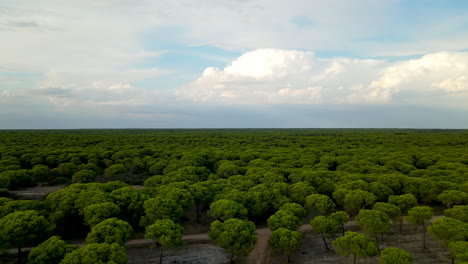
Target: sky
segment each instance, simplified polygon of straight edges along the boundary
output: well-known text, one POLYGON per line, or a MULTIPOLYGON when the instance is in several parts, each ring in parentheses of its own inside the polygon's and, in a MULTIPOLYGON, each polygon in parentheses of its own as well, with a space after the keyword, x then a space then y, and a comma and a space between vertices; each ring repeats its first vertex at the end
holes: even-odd
POLYGON ((73 1, 53 0, 0 0, 0 129, 141 128, 468 128, 468 0, 239 0, 87 0, 73 1))

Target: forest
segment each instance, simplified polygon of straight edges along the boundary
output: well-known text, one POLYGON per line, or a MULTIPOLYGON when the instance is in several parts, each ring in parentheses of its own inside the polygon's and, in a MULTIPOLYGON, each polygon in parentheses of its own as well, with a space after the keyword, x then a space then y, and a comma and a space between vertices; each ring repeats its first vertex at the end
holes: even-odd
POLYGON ((228 257, 226 263, 245 263, 259 240, 258 226, 268 227, 268 256, 285 256, 281 259, 293 263, 306 237, 301 227, 305 225, 321 240, 320 250, 334 253, 347 263, 363 263, 370 258, 376 263, 424 263, 396 243, 388 247, 381 246, 390 229, 401 230, 404 223, 420 230, 420 247, 429 252, 442 249, 447 255, 446 263, 468 263, 468 130, 354 129, 85 129, 81 130, 0 130, 0 263, 131 263, 128 257, 128 242, 134 239, 150 239, 160 263, 165 263, 165 253, 185 244, 183 237, 191 226, 201 226, 212 244, 222 249, 228 257), (59 186, 57 190, 39 199, 26 199, 15 192, 40 186, 59 186), (349 230, 344 226, 352 220, 358 229, 349 230), (437 242, 437 248, 431 243, 427 243, 428 238, 437 242))

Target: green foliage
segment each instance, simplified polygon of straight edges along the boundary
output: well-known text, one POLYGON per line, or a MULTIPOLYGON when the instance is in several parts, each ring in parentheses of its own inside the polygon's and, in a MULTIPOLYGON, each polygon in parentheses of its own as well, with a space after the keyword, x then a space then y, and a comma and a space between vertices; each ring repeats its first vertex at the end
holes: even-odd
POLYGON ((333 219, 338 222, 337 223, 342 225, 348 222, 349 220, 348 214, 346 212, 342 211, 338 211, 338 212, 333 213, 328 216, 333 219))
POLYGON ((453 257, 454 258, 460 261, 468 261, 468 242, 466 241, 458 241, 456 242, 452 242, 448 244, 448 245, 450 252, 453 257))
POLYGON ((140 191, 131 187, 124 187, 112 191, 109 195, 114 204, 116 204, 120 209, 121 217, 125 220, 132 223, 134 222, 138 222, 141 215, 143 211, 143 204, 144 200, 143 196, 140 191))
POLYGON ((178 223, 184 212, 181 206, 175 201, 171 199, 167 199, 160 197, 155 197, 157 198, 152 198, 145 201, 143 207, 144 207, 145 215, 141 220, 140 223, 141 226, 147 226, 153 224, 157 220, 170 219, 178 223))
POLYGON ((310 210, 319 212, 320 214, 324 214, 334 209, 335 205, 331 199, 326 195, 320 194, 313 194, 306 197, 306 208, 310 210))
POLYGON ((109 218, 99 223, 92 227, 91 232, 87 235, 85 243, 87 244, 104 243, 112 244, 113 243, 117 243, 123 246, 133 235, 133 230, 131 226, 127 222, 120 220, 116 218, 109 218))
POLYGON ((375 195, 377 199, 377 201, 382 202, 387 202, 390 195, 394 195, 394 193, 392 189, 386 185, 380 182, 371 182, 369 186, 369 192, 375 195))
POLYGON ((388 215, 391 220, 395 220, 400 218, 401 216, 401 212, 400 208, 393 204, 378 202, 372 207, 373 210, 377 210, 382 212, 388 215))
POLYGON ((354 255, 354 260, 356 257, 375 256, 377 253, 377 248, 374 242, 368 237, 366 235, 354 232, 348 231, 345 235, 334 240, 332 243, 335 249, 336 253, 344 257, 348 257, 350 254, 354 255))
POLYGON ((121 178, 127 174, 128 172, 128 170, 124 164, 115 164, 110 166, 106 169, 105 170, 104 175, 108 177, 113 179, 116 178, 121 178))
POLYGON ((72 252, 66 255, 60 264, 102 264, 106 263, 121 264, 127 264, 127 257, 126 253, 125 248, 117 243, 110 244, 104 243, 100 244, 88 244, 83 247, 72 252))
POLYGON ((402 213, 402 214, 408 212, 409 209, 417 205, 417 199, 413 196, 415 195, 407 194, 403 194, 405 195, 393 196, 393 195, 389 197, 389 199, 388 203, 395 205, 399 207, 402 213))
POLYGON ((466 205, 456 205, 452 207, 454 208, 444 210, 444 215, 448 217, 449 217, 468 223, 468 206, 466 205))
POLYGON ((408 219, 407 217, 408 222, 418 225, 424 225, 434 216, 434 212, 432 208, 427 206, 418 206, 411 208, 408 212, 408 219))
POLYGON ((374 204, 376 200, 376 196, 366 191, 358 190, 353 190, 355 191, 351 191, 345 195, 345 197, 343 201, 343 206, 346 211, 352 215, 354 215, 361 209, 365 207, 370 207, 374 204))
POLYGON ((28 256, 28 263, 33 264, 59 264, 66 255, 71 252, 79 248, 78 246, 70 245, 68 244, 57 236, 52 236, 47 240, 40 244, 35 248, 31 250, 28 256))
POLYGON ((465 223, 459 220, 454 219, 447 217, 443 217, 433 222, 428 228, 430 235, 435 239, 440 240, 444 243, 447 244, 450 242, 464 241, 468 239, 468 224, 465 223))
POLYGON ((48 236, 51 230, 49 224, 45 218, 33 210, 27 210, 25 211, 20 211, 9 214, 0 219, 0 238, 1 244, 6 244, 7 246, 20 248, 26 244, 28 244, 40 242, 48 236))
POLYGON ((94 182, 96 178, 96 172, 95 172, 91 170, 83 170, 76 172, 72 177, 72 182, 75 183, 85 183, 94 182))
POLYGON ((288 210, 279 210, 273 215, 269 217, 267 221, 269 228, 269 229, 273 231, 278 229, 279 228, 284 228, 295 231, 300 227, 302 223, 301 219, 297 217, 294 213, 288 210))
POLYGON ((216 244, 222 247, 228 252, 235 256, 247 256, 254 248, 257 241, 256 227, 253 222, 232 218, 223 223, 217 220, 211 223, 210 230, 208 233, 209 237, 214 240, 216 244))
POLYGON ((290 196, 294 202, 300 204, 300 205, 304 205, 306 201, 306 197, 317 192, 314 187, 309 184, 308 182, 302 181, 303 182, 298 182, 291 185, 290 190, 290 196))
POLYGON ((84 208, 84 219, 86 224, 92 227, 97 224, 108 218, 116 217, 119 215, 120 211, 119 207, 113 203, 109 202, 104 202, 106 203, 93 204, 88 206, 84 208))
POLYGON ((298 250, 300 246, 302 237, 301 233, 284 228, 280 228, 274 231, 273 231, 269 238, 268 243, 272 248, 274 252, 288 256, 292 254, 298 250))
POLYGON ((453 206, 454 205, 460 205, 464 204, 468 202, 468 193, 462 192, 463 191, 451 190, 447 190, 438 195, 437 199, 442 202, 445 206, 449 208, 453 206))
POLYGON ((75 201, 75 207, 77 208, 78 212, 80 215, 84 215, 84 210, 87 206, 106 202, 111 202, 111 199, 110 199, 108 194, 98 189, 90 189, 92 190, 87 190, 79 193, 79 194, 75 201))
POLYGON ((315 216, 310 222, 310 224, 315 232, 320 234, 324 236, 330 237, 334 235, 334 234, 338 232, 338 221, 337 221, 333 218, 329 216, 315 216))
POLYGON ((414 261, 410 253, 402 249, 393 247, 388 247, 381 251, 381 253, 380 264, 410 264, 414 261))
POLYGON ((231 218, 245 219, 247 215, 247 209, 245 209, 243 205, 231 200, 223 199, 221 199, 214 202, 210 205, 210 209, 208 212, 209 215, 219 220, 225 221, 231 218))
POLYGON ((285 204, 281 206, 280 210, 286 210, 291 211, 294 215, 300 219, 301 219, 305 216, 306 212, 306 210, 300 204, 294 203, 285 203, 285 204))
POLYGON ((389 218, 387 214, 377 210, 372 210, 362 209, 358 214, 355 219, 356 222, 364 232, 370 236, 376 237, 383 234, 388 231, 390 227, 389 218))
POLYGON ((160 245, 167 248, 171 247, 175 247, 181 244, 181 239, 183 235, 183 227, 169 219, 165 219, 161 220, 158 220, 154 222, 155 223, 146 227, 145 238, 152 239, 154 240, 156 244, 160 245))

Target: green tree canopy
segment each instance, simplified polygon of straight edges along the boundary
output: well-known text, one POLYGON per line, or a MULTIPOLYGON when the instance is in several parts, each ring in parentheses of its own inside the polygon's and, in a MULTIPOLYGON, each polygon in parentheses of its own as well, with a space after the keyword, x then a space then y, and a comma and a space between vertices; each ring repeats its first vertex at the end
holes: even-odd
POLYGON ((87 183, 94 182, 96 178, 96 172, 95 172, 91 170, 82 170, 73 174, 72 178, 72 182, 75 183, 87 183))
POLYGON ((47 240, 36 247, 36 248, 32 249, 28 256, 28 263, 35 264, 59 264, 66 255, 71 252, 79 248, 78 246, 70 245, 68 244, 57 236, 52 236, 47 240))
POLYGON ((221 199, 214 202, 210 205, 210 209, 208 212, 209 215, 216 218, 216 219, 224 221, 229 219, 232 218, 245 219, 247 215, 247 210, 243 205, 231 200, 223 199, 221 199))
POLYGON ((254 248, 257 241, 256 227, 253 222, 232 218, 223 223, 217 220, 211 223, 210 230, 208 233, 209 237, 214 240, 216 244, 222 247, 231 254, 231 263, 233 256, 247 256, 254 248))
POLYGON ((466 241, 459 241, 455 242, 452 242, 448 244, 449 249, 453 259, 456 259, 460 261, 468 262, 468 242, 466 241))
POLYGON ((99 244, 88 244, 81 248, 68 253, 62 261, 61 264, 104 264, 108 263, 117 264, 127 264, 127 255, 124 247, 116 243, 111 244, 105 243, 101 243, 99 244))
POLYGON ((468 206, 464 205, 456 205, 449 209, 444 210, 444 215, 448 217, 449 217, 468 223, 468 206))
POLYGON ((173 220, 175 222, 180 222, 180 218, 181 218, 184 212, 181 206, 177 202, 173 200, 160 197, 155 197, 145 201, 143 206, 146 215, 141 219, 140 224, 142 226, 147 226, 155 222, 156 220, 169 219, 173 220))
POLYGON ((377 253, 377 248, 375 244, 369 237, 364 234, 348 231, 345 235, 336 239, 332 243, 336 252, 342 256, 347 257, 351 254, 353 255, 353 263, 356 264, 356 257, 375 256, 377 253))
POLYGON ((133 235, 133 230, 131 226, 126 222, 122 220, 115 218, 109 218, 99 223, 92 227, 91 232, 87 235, 85 243, 87 244, 102 243, 109 243, 107 244, 117 243, 123 246, 133 235))
POLYGON ((430 219, 431 220, 434 214, 434 212, 432 208, 427 206, 418 206, 414 207, 408 211, 408 222, 413 223, 411 224, 421 225, 423 229, 423 248, 426 248, 425 244, 426 226, 426 225, 430 219))
POLYGON ((441 240, 444 244, 448 244, 450 242, 464 241, 468 239, 468 224, 465 223, 459 220, 447 217, 443 217, 433 222, 428 228, 430 234, 434 239, 441 240))
POLYGON ((294 215, 300 219, 301 219, 305 216, 306 210, 300 204, 294 203, 284 203, 280 208, 280 210, 286 210, 290 211, 295 214, 294 215))
POLYGON ((334 209, 335 205, 331 199, 327 195, 319 194, 313 194, 306 197, 306 201, 305 205, 308 210, 315 211, 321 214, 324 214, 334 209))
POLYGON ((40 242, 48 236, 51 230, 49 224, 45 218, 33 210, 28 210, 24 211, 20 211, 9 214, 0 219, 0 241, 6 244, 6 246, 18 248, 18 258, 20 258, 21 252, 21 248, 26 244, 28 244, 40 242))
POLYGON ((313 230, 317 233, 321 234, 322 238, 322 239, 327 250, 328 251, 330 250, 326 241, 326 237, 330 237, 334 235, 338 230, 338 222, 332 217, 328 216, 315 216, 310 222, 310 224, 313 230))
POLYGON ((109 196, 112 200, 114 204, 115 204, 119 207, 121 216, 122 218, 130 223, 138 223, 142 214, 143 210, 143 206, 144 198, 140 191, 132 187, 128 186, 111 191, 109 196))
POLYGON ((366 207, 370 207, 374 204, 376 200, 376 196, 366 191, 359 190, 355 190, 347 193, 343 201, 343 206, 345 210, 346 211, 351 215, 356 215, 359 211, 361 209, 366 207))
POLYGON ((437 199, 442 202, 445 206, 449 208, 453 206, 454 205, 462 205, 468 202, 468 193, 456 190, 446 190, 437 196, 437 199))
POLYGON ((111 202, 103 202, 105 203, 93 204, 88 206, 84 208, 84 219, 86 224, 92 227, 106 219, 119 216, 120 210, 118 206, 111 202))
POLYGON ((373 210, 363 209, 358 214, 355 219, 356 222, 364 232, 370 236, 375 237, 377 243, 378 241, 378 236, 381 235, 383 236, 384 233, 387 232, 390 227, 389 218, 387 214, 377 210, 373 210))
POLYGON ((380 264, 410 264, 414 261, 410 253, 402 249, 394 247, 390 247, 383 249, 381 252, 380 264))
POLYGON ((306 197, 317 192, 313 186, 309 183, 305 181, 301 181, 293 184, 290 187, 290 196, 294 202, 300 204, 300 205, 304 205, 306 200, 306 197))
POLYGON ((400 219, 401 215, 401 211, 400 208, 393 204, 378 202, 372 207, 373 210, 377 210, 387 214, 391 220, 396 220, 400 219))
POLYGON ((342 227, 342 232, 344 236, 345 233, 344 224, 348 222, 349 221, 349 217, 347 213, 343 211, 338 211, 329 215, 329 217, 333 219, 342 227))
POLYGON ((272 248, 274 252, 288 256, 288 262, 290 262, 290 255, 297 251, 300 246, 302 237, 301 233, 284 228, 280 228, 274 231, 273 231, 269 238, 268 243, 272 248))
POLYGON ((282 227, 291 230, 295 231, 300 227, 302 223, 301 219, 297 217, 294 213, 288 210, 279 210, 273 215, 268 218, 267 222, 270 230, 274 231, 275 230, 282 227))
POLYGON ((146 227, 145 238, 153 239, 157 246, 161 246, 160 253, 160 263, 162 263, 163 253, 163 247, 165 248, 174 247, 180 245, 184 230, 180 225, 175 223, 169 219, 164 219, 162 220, 158 220, 154 222, 155 223, 146 227))

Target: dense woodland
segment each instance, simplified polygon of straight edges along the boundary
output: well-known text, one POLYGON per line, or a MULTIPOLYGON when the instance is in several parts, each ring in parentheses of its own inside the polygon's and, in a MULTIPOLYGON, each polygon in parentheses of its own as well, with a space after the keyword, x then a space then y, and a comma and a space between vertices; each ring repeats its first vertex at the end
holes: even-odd
POLYGON ((356 263, 362 257, 380 255, 380 263, 411 263, 413 259, 409 253, 397 248, 379 249, 379 243, 390 226, 408 222, 425 229, 421 244, 425 248, 426 231, 449 251, 455 263, 468 262, 468 130, 317 129, 136 130, 34 130, 0 131, 0 248, 17 248, 19 253, 22 247, 38 246, 28 254, 28 263, 127 263, 124 244, 138 232, 153 240, 160 251, 180 245, 185 223, 210 221, 209 237, 229 253, 234 261, 252 251, 257 240, 255 229, 258 224, 266 224, 273 232, 268 242, 277 254, 292 255, 301 243, 301 233, 296 230, 306 221, 316 233, 322 236, 326 250, 332 250, 356 263), (39 185, 66 185, 61 189, 49 195, 43 201, 17 200, 9 191, 39 185), (352 219, 361 227, 361 232, 344 232, 342 225, 352 219), (82 238, 85 242, 84 248, 74 246, 64 241, 82 238), (442 213, 446 216, 428 225, 434 215, 442 213), (343 235, 330 241, 337 232, 343 235))

